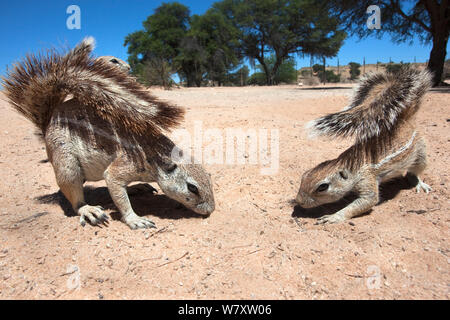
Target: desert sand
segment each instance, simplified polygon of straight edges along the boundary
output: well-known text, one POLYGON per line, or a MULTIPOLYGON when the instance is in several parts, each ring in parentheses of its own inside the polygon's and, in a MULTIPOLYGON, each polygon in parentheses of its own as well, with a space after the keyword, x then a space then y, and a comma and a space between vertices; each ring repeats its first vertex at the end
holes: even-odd
POLYGON ((430 194, 418 193, 402 178, 381 187, 381 203, 365 215, 337 225, 315 225, 316 218, 333 208, 327 207, 306 214, 292 203, 298 190, 302 173, 320 162, 338 156, 352 141, 310 140, 303 127, 306 123, 318 116, 344 108, 352 92, 352 85, 330 85, 314 88, 291 86, 268 87, 175 89, 168 91, 153 89, 154 94, 188 109, 183 127, 192 132, 200 120, 203 129, 216 128, 225 135, 226 128, 279 130, 279 168, 275 174, 263 175, 259 164, 205 164, 214 182, 216 210, 208 219, 201 218, 159 193, 154 195, 143 183, 130 188, 130 199, 136 212, 153 220, 159 229, 133 231, 117 220, 118 214, 103 182, 85 184, 88 204, 104 206, 113 219, 107 227, 81 226, 59 191, 43 144, 35 134, 34 126, 0 99, 0 179, 0 299, 445 299, 449 299, 450 271, 449 222, 450 114, 450 91, 438 90, 428 92, 417 118, 418 127, 428 142, 429 165, 422 179, 434 189, 430 194))

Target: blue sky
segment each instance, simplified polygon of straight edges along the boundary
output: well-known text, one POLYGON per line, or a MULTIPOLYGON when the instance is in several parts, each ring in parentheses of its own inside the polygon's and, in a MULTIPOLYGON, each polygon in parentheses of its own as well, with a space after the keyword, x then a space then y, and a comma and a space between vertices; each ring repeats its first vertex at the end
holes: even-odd
MULTIPOLYGON (((164 1, 140 0, 48 0, 42 1, 30 0, 0 1, 0 27, 2 46, 0 52, 0 75, 4 74, 7 66, 20 59, 28 52, 36 52, 50 47, 66 45, 72 46, 88 35, 94 36, 97 42, 95 55, 113 55, 125 60, 127 59, 127 50, 123 45, 125 36, 130 33, 142 29, 142 22, 164 1), (66 26, 66 21, 70 14, 66 13, 67 7, 73 4, 78 5, 81 10, 81 30, 69 30, 66 26)), ((367 63, 374 63, 378 61, 413 62, 415 57, 417 62, 425 62, 428 58, 431 49, 430 45, 422 45, 418 40, 411 46, 405 43, 397 45, 391 42, 389 35, 380 40, 370 37, 360 41, 356 38, 348 38, 339 53, 340 64, 344 65, 351 61, 361 62, 364 55, 367 63)), ((210 0, 194 1, 190 0, 177 0, 190 8, 192 14, 202 14, 216 1, 210 0)), ((298 59, 297 67, 309 66, 310 58, 298 59)), ((336 65, 338 59, 334 58, 327 61, 327 64, 336 65)))

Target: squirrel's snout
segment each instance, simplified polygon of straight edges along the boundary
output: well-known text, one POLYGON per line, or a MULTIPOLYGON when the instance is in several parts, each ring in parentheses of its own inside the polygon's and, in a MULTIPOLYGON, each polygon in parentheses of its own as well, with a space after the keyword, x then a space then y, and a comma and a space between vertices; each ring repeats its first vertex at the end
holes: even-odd
POLYGON ((303 205, 304 203, 304 197, 302 192, 300 191, 299 191, 295 199, 298 204, 303 205))
POLYGON ((314 206, 314 201, 308 196, 301 191, 300 190, 296 197, 296 202, 302 207, 306 209, 314 206))
POLYGON ((209 217, 215 209, 215 204, 213 203, 203 202, 199 204, 198 204, 194 210, 195 212, 204 216, 205 217, 209 217))

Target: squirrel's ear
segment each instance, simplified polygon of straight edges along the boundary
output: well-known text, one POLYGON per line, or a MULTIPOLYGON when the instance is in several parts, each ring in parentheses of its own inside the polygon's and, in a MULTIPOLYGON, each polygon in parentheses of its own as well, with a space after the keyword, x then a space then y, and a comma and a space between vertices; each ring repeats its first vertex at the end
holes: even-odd
POLYGON ((348 178, 348 170, 344 169, 339 172, 339 173, 342 179, 343 178, 345 180, 349 179, 348 178))
POLYGON ((161 160, 160 165, 163 170, 168 173, 170 173, 174 171, 177 167, 177 164, 169 157, 162 157, 161 160))

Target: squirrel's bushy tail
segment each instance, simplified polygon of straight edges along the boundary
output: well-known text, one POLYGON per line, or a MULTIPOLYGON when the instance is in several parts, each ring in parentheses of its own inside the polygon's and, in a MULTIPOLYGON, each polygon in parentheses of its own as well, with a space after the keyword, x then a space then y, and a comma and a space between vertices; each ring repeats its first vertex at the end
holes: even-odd
POLYGON ((46 54, 30 55, 13 67, 2 80, 5 94, 12 106, 45 132, 51 117, 53 108, 62 103, 70 94, 79 101, 80 107, 89 109, 103 119, 111 123, 116 130, 124 135, 155 136, 179 123, 183 119, 184 111, 179 108, 160 101, 150 94, 134 78, 113 65, 101 59, 97 59, 91 55, 94 48, 94 41, 93 37, 88 37, 64 55, 53 50, 46 54))
POLYGON ((408 119, 416 113, 421 103, 421 99, 430 87, 432 76, 428 70, 419 71, 411 68, 403 68, 397 74, 379 73, 369 73, 362 77, 353 97, 351 104, 342 111, 324 116, 309 123, 307 127, 312 130, 311 134, 339 137, 355 136, 357 142, 363 142, 375 137, 381 138, 391 132, 399 121, 408 119))

